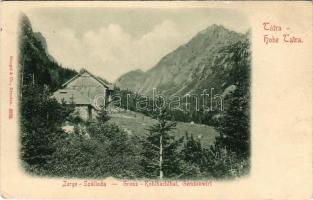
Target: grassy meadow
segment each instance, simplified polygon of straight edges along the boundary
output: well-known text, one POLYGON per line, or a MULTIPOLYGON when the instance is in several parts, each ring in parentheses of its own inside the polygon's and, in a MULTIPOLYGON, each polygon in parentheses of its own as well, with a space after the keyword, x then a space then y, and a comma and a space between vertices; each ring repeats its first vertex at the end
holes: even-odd
MULTIPOLYGON (((151 118, 140 113, 135 112, 131 111, 123 111, 125 112, 114 113, 110 114, 111 119, 110 120, 111 123, 115 123, 117 125, 121 128, 125 130, 130 134, 141 136, 145 136, 148 132, 146 129, 157 122, 157 120, 151 118)), ((204 146, 209 146, 213 144, 215 140, 215 137, 219 135, 216 130, 212 127, 206 125, 200 124, 191 123, 177 122, 176 129, 172 130, 172 131, 177 138, 184 136, 187 131, 189 135, 192 134, 195 138, 199 138, 201 142, 204 146)))

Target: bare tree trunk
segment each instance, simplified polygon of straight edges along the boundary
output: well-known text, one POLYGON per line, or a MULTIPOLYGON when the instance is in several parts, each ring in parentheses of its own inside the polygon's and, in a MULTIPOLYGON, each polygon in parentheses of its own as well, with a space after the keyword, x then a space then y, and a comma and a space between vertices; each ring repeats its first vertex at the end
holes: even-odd
POLYGON ((163 171, 162 167, 163 161, 163 143, 162 145, 163 141, 163 135, 161 132, 160 137, 160 154, 159 167, 160 173, 159 177, 162 181, 163 177, 163 171))
POLYGON ((35 82, 35 76, 33 72, 32 77, 32 83, 34 86, 35 82))

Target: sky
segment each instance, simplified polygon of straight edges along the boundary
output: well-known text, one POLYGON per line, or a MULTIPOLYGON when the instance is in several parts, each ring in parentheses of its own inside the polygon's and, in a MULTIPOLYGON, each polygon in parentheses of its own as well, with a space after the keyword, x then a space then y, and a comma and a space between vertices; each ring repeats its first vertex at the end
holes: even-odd
POLYGON ((245 33, 249 28, 248 19, 240 13, 230 10, 212 9, 196 8, 190 9, 182 8, 178 9, 164 8, 72 8, 44 8, 46 9, 34 10, 25 14, 30 18, 34 32, 41 32, 47 42, 49 53, 63 66, 71 68, 78 71, 83 67, 95 75, 100 76, 113 83, 120 76, 130 71, 138 69, 145 71, 155 66, 160 59, 181 45, 186 43, 199 32, 214 24, 222 25, 227 28, 237 32, 245 33))

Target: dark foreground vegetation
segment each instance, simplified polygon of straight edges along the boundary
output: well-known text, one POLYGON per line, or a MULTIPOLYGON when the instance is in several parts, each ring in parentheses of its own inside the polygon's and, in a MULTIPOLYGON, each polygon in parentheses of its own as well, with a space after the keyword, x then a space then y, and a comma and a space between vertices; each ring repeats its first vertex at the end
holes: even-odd
POLYGON ((238 52, 232 56, 234 69, 230 75, 229 79, 235 79, 236 89, 229 99, 226 109, 215 118, 214 125, 219 134, 211 147, 203 147, 200 139, 193 137, 193 133, 183 133, 183 137, 177 139, 171 134, 176 125, 175 118, 171 112, 161 109, 151 114, 158 121, 148 128, 146 136, 138 136, 129 134, 124 130, 109 121, 109 116, 105 110, 99 111, 98 120, 83 122, 73 114, 74 108, 64 103, 60 104, 54 99, 50 97, 54 89, 60 86, 62 82, 73 76, 77 72, 62 67, 50 58, 42 43, 35 37, 28 19, 24 16, 21 21, 20 46, 19 58, 21 75, 20 82, 21 91, 20 96, 20 110, 21 114, 20 121, 20 156, 22 165, 27 172, 34 175, 61 177, 97 178, 110 177, 136 179, 145 178, 154 179, 158 178, 171 179, 224 179, 238 177, 248 173, 250 166, 250 154, 249 101, 250 97, 249 68, 249 60, 243 59, 247 57, 247 43, 234 44, 228 51, 238 52), (65 122, 75 125, 74 133, 69 134, 64 132, 62 128, 65 122))

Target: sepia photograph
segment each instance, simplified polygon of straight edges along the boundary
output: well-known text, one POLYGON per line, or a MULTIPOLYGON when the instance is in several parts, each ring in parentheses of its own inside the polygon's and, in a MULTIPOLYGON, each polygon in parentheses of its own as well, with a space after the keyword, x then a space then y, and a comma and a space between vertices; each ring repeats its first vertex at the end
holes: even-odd
POLYGON ((34 9, 29 12, 20 14, 19 23, 18 47, 20 124, 20 161, 24 171, 34 176, 80 178, 92 178, 99 179, 109 177, 121 179, 198 180, 232 180, 249 175, 250 165, 250 103, 251 33, 248 20, 245 15, 231 10, 215 9, 151 9, 127 8, 123 9, 87 8, 47 8, 34 9))
POLYGON ((203 199, 312 199, 313 172, 312 167, 312 87, 312 2, 274 1, 269 2, 235 1, 81 1, 77 2, 67 1, 1 1, 0 6, 0 97, 0 199, 86 199, 135 200, 158 199, 178 200, 203 199))

